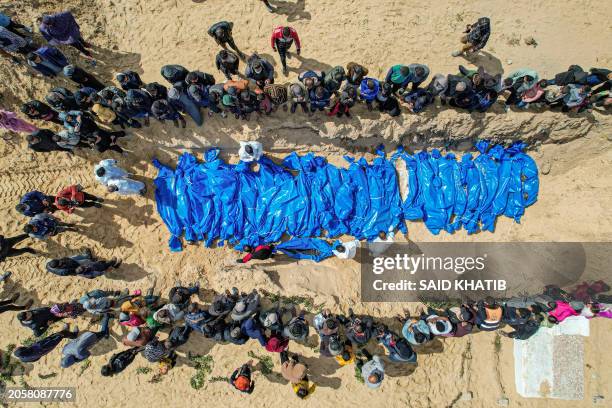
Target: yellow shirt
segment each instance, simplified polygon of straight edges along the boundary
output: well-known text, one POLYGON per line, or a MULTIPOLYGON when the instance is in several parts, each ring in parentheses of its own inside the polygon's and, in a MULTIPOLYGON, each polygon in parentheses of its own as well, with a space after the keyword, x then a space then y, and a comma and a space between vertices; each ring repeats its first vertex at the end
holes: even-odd
POLYGON ((346 346, 345 351, 349 352, 350 357, 349 360, 344 360, 341 355, 339 355, 335 356, 335 358, 341 367, 342 366, 348 365, 354 363, 355 359, 355 355, 352 350, 352 347, 347 347, 346 346))
POLYGON ((297 383, 292 383, 292 387, 295 393, 297 394, 300 389, 307 389, 308 391, 308 395, 303 399, 307 398, 313 393, 316 388, 316 384, 312 383, 312 384, 309 389, 309 384, 308 380, 304 380, 297 383))
POLYGON ((91 111, 96 115, 96 119, 102 123, 109 124, 113 122, 116 118, 115 112, 111 109, 104 106, 100 104, 96 104, 92 107, 91 111))

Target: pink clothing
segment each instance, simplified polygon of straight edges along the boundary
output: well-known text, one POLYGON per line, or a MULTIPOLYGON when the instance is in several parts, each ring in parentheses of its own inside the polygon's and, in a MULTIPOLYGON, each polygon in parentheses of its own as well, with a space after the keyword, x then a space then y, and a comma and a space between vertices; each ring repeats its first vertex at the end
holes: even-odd
POLYGON ((0 127, 16 132, 32 133, 38 130, 37 127, 21 119, 13 112, 0 109, 0 127))
POLYGON ((553 311, 549 312, 549 315, 555 317, 559 323, 571 316, 577 316, 581 313, 575 311, 570 305, 569 303, 560 301, 556 301, 557 306, 553 311))
POLYGON ((121 326, 122 325, 130 327, 137 327, 142 325, 146 323, 142 318, 135 314, 130 314, 130 316, 129 320, 119 322, 121 326))

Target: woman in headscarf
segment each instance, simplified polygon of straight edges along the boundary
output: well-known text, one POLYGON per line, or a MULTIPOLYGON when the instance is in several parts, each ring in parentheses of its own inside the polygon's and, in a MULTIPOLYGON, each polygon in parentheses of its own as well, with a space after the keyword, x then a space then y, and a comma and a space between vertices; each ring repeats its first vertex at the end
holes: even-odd
POLYGON ((91 59, 92 57, 91 53, 85 48, 90 48, 90 45, 84 41, 81 35, 79 26, 71 12, 66 11, 49 15, 44 15, 38 19, 40 24, 39 29, 44 38, 52 45, 63 44, 72 46, 91 59))
POLYGON ((21 119, 13 112, 0 109, 0 127, 8 130, 13 132, 22 133, 26 133, 30 134, 38 130, 38 128, 26 121, 21 119))

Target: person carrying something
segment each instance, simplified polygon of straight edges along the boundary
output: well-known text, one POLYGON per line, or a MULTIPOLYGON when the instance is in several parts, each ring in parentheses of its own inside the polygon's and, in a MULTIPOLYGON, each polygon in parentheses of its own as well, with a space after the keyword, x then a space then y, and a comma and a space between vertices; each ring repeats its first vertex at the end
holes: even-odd
POLYGON ((301 52, 301 45, 299 37, 296 30, 294 28, 287 26, 279 26, 273 30, 271 37, 271 45, 273 50, 278 52, 282 63, 284 76, 287 76, 288 70, 286 62, 286 58, 291 56, 288 51, 291 47, 294 41, 295 41, 297 55, 299 56, 301 52))
POLYGON ((239 64, 240 60, 238 56, 234 52, 227 50, 223 49, 217 54, 215 62, 217 69, 221 71, 225 76, 228 80, 232 80, 232 75, 238 75, 239 64))
POLYGON ((453 52, 451 55, 457 57, 464 54, 473 53, 483 48, 486 44, 489 38, 491 30, 490 21, 489 17, 480 17, 476 23, 467 25, 464 34, 461 38, 461 42, 463 45, 461 49, 453 52))

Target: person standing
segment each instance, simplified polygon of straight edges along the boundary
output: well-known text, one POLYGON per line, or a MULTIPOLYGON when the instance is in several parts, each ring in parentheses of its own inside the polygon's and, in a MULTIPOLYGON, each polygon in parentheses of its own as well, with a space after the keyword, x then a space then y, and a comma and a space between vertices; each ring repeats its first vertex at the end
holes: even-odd
POLYGON ((228 45, 237 52, 240 57, 244 59, 245 55, 239 50, 234 41, 232 33, 233 26, 233 22, 224 21, 220 21, 212 25, 208 30, 208 34, 215 39, 216 43, 225 49, 226 49, 228 45))
POLYGON ((101 198, 84 192, 82 186, 78 185, 71 185, 61 190, 55 197, 55 207, 60 210, 70 213, 74 212, 74 208, 87 208, 92 207, 101 208, 101 202, 105 200, 101 198))
POLYGON ((52 45, 64 44, 69 45, 77 49, 87 57, 92 59, 92 54, 86 49, 92 47, 88 43, 84 41, 81 35, 79 25, 70 11, 61 12, 49 15, 44 15, 38 18, 40 32, 47 41, 52 45))
POLYGON ((60 222, 54 217, 52 215, 45 213, 40 213, 31 218, 28 224, 24 226, 23 231, 31 237, 41 240, 44 240, 51 236, 55 236, 59 233, 66 231, 77 231, 73 225, 60 222))
POLYGON ((271 45, 273 50, 278 52, 282 63, 284 76, 287 76, 288 72, 286 63, 286 59, 289 54, 288 51, 291 47, 294 41, 295 41, 297 55, 299 56, 301 52, 301 43, 297 32, 294 28, 287 26, 279 26, 273 30, 271 38, 271 45))
POLYGON ((29 237, 27 234, 21 234, 14 237, 5 238, 3 235, 0 235, 0 261, 4 261, 7 257, 16 256, 26 253, 36 253, 34 249, 28 247, 16 249, 12 248, 16 245, 29 237))
POLYGON ((43 76, 52 78, 59 74, 65 66, 69 64, 68 60, 61 51, 54 47, 50 46, 43 46, 32 52, 27 55, 27 61, 30 66, 40 72, 43 76))
POLYGON ((457 57, 464 54, 473 53, 483 48, 488 41, 491 32, 490 19, 487 17, 480 17, 475 24, 468 24, 461 39, 462 47, 460 50, 453 51, 452 56, 457 57))
POLYGON ((39 191, 33 190, 23 195, 16 207, 15 207, 18 212, 26 216, 31 217, 44 212, 52 213, 58 209, 54 205, 55 200, 53 196, 47 195, 39 191))
POLYGON ((83 69, 77 66, 71 64, 63 67, 63 74, 69 79, 74 82, 81 87, 85 87, 92 88, 97 91, 100 91, 105 88, 105 85, 100 82, 97 78, 83 69))
POLYGON ((32 100, 25 103, 21 106, 21 112, 25 114, 29 119, 47 121, 55 123, 63 126, 63 121, 59 121, 58 113, 55 111, 48 105, 41 101, 37 100, 32 100))
POLYGON ((242 393, 250 394, 254 391, 255 382, 251 380, 251 374, 252 372, 250 362, 245 364, 244 364, 239 368, 234 371, 231 376, 229 381, 232 386, 242 393))
POLYGON ((232 75, 238 75, 239 61, 239 57, 234 52, 224 49, 219 52, 216 57, 216 65, 217 69, 221 71, 225 76, 228 80, 232 80, 232 75))

